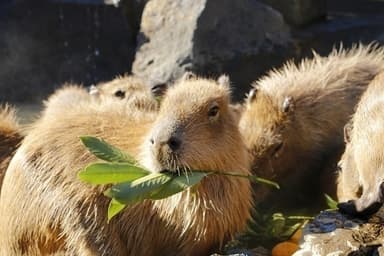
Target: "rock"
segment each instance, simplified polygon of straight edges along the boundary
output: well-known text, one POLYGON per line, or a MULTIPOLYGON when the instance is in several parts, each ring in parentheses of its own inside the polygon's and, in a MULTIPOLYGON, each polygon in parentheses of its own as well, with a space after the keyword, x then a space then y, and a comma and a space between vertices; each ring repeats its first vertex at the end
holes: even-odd
POLYGON ((133 33, 131 33, 133 42, 136 42, 137 33, 138 33, 140 29, 140 25, 142 14, 144 7, 148 1, 149 0, 107 0, 110 1, 120 1, 119 4, 122 8, 125 15, 128 21, 129 25, 129 26, 132 30, 133 33))
POLYGON ((15 1, 10 0, 0 2, 0 101, 27 102, 39 102, 64 82, 82 83, 88 85, 102 81, 110 80, 117 75, 130 71, 136 45, 132 41, 133 36, 122 10, 113 6, 104 4, 97 0, 41 0, 33 1, 23 0, 15 1))
POLYGON ((367 221, 362 220, 346 216, 337 211, 323 211, 311 222, 304 227, 302 239, 300 245, 300 250, 295 253, 294 256, 320 255, 324 256, 349 255, 373 255, 382 249, 382 247, 384 240, 384 230, 382 213, 378 213, 367 221))
POLYGON ((290 45, 290 32, 281 15, 272 9, 254 0, 185 0, 181 1, 163 0, 150 0, 145 6, 141 22, 141 28, 138 40, 138 47, 132 69, 133 73, 156 83, 165 83, 178 78, 187 70, 195 72, 199 74, 215 76, 222 73, 229 74, 234 84, 244 86, 242 92, 237 94, 242 98, 244 92, 249 90, 249 84, 261 74, 275 65, 280 64, 292 52, 287 50, 290 45))
POLYGON ((227 252, 225 253, 227 254, 213 254, 210 256, 269 256, 272 254, 268 250, 262 247, 256 247, 258 248, 248 249, 243 249, 231 250, 227 252))
POLYGON ((326 14, 326 0, 283 0, 285 1, 277 0, 262 0, 262 2, 266 3, 275 9, 282 13, 286 21, 290 24, 299 26, 308 24, 320 19, 325 18, 326 14))

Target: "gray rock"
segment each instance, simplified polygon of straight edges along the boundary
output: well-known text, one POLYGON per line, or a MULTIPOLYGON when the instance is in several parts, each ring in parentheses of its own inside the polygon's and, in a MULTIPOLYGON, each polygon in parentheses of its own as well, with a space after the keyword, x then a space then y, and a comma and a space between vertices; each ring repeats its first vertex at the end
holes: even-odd
POLYGON ((81 83, 87 85, 109 80, 120 74, 130 71, 135 49, 135 41, 122 10, 111 5, 99 4, 97 0, 80 1, 72 0, 49 1, 41 0, 31 1, 27 0, 7 1, 0 1, 0 101, 27 102, 39 102, 65 82, 81 83))
POLYGON ((383 218, 381 217, 382 213, 378 213, 368 221, 364 221, 359 219, 355 219, 344 215, 337 211, 324 211, 317 216, 314 220, 306 225, 303 230, 303 236, 300 245, 300 249, 293 256, 306 256, 313 255, 326 256, 349 255, 374 255, 374 253, 378 254, 384 242, 384 227, 382 223, 383 218))
POLYGON ((139 43, 132 69, 132 73, 146 78, 155 83, 165 83, 178 78, 187 70, 206 75, 217 75, 221 73, 228 73, 235 85, 245 85, 247 92, 249 83, 266 70, 276 64, 280 64, 287 56, 287 47, 290 42, 290 33, 280 14, 272 9, 254 0, 185 0, 181 1, 165 0, 150 0, 145 6, 141 22, 141 29, 138 41, 139 43))
POLYGON ((258 247, 256 248, 250 249, 244 250, 246 249, 239 249, 226 252, 226 254, 213 254, 210 256, 269 256, 271 255, 270 251, 262 247, 258 247))
POLYGON ((326 0, 283 0, 285 1, 277 0, 263 0, 261 1, 268 4, 272 7, 282 13, 286 21, 291 24, 295 25, 299 25, 299 26, 307 24, 325 17, 326 15, 326 0))

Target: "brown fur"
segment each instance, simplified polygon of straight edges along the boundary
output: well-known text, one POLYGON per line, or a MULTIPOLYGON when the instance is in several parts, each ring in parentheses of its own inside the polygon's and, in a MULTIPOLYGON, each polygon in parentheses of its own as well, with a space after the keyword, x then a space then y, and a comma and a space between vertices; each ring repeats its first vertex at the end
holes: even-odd
POLYGON ((10 161, 23 137, 15 114, 15 110, 7 105, 1 107, 0 112, 0 191, 1 189, 2 183, 5 173, 10 161))
MULTIPOLYGON (((128 76, 119 77, 109 82, 102 83, 97 86, 98 92, 96 95, 90 96, 88 92, 81 86, 76 84, 66 83, 45 101, 46 108, 43 112, 43 116, 49 116, 58 114, 65 109, 67 110, 75 106, 81 102, 87 102, 101 100, 108 98, 113 99, 120 99, 113 94, 118 90, 121 90, 129 92, 124 98, 132 108, 142 111, 150 111, 158 108, 158 104, 151 92, 143 83, 139 78, 128 76)), ((22 130, 19 126, 13 109, 7 106, 0 110, 0 140, 2 143, 0 146, 0 189, 5 172, 12 157, 24 136, 22 130)), ((25 126, 24 133, 29 129, 25 126)))
POLYGON ((13 159, 6 175, 0 201, 0 255, 41 255, 42 250, 69 255, 204 255, 221 246, 238 231, 243 229, 249 216, 251 196, 249 180, 215 175, 204 179, 198 187, 160 201, 147 201, 127 208, 107 225, 106 218, 108 199, 101 194, 105 187, 88 185, 78 180, 77 171, 96 159, 86 151, 77 137, 81 135, 98 136, 137 157, 141 163, 154 171, 166 169, 173 171, 187 171, 191 168, 208 170, 229 171, 249 174, 247 154, 229 106, 229 86, 204 79, 182 80, 168 91, 161 106, 160 113, 135 113, 126 103, 107 100, 96 104, 84 102, 51 117, 39 120, 26 138, 13 159), (171 152, 162 141, 176 134, 182 142, 180 151, 171 152), (213 105, 219 107, 219 114, 214 117, 207 115, 213 105))
POLYGON ((148 85, 141 79, 135 76, 130 76, 126 75, 124 76, 120 76, 111 81, 99 84, 90 91, 91 94, 96 95, 102 98, 108 97, 112 97, 116 99, 128 101, 132 106, 140 110, 147 110, 151 111, 157 109, 158 109, 159 105, 152 92, 148 85))
POLYGON ((352 119, 352 128, 350 132, 350 141, 346 144, 346 149, 340 163, 341 165, 341 170, 338 181, 338 197, 341 202, 345 202, 349 200, 356 200, 354 209, 358 212, 363 212, 369 208, 374 204, 378 203, 382 204, 384 199, 383 196, 382 185, 384 181, 384 152, 383 148, 384 136, 384 73, 380 73, 372 82, 363 96, 352 119), (361 190, 362 194, 358 191, 361 190))
MULTIPOLYGON (((314 52, 314 59, 305 59, 297 65, 290 62, 280 69, 273 71, 253 84, 254 90, 248 98, 239 125, 242 134, 252 157, 253 172, 267 178, 273 179, 280 183, 282 191, 278 198, 294 190, 296 204, 301 196, 307 197, 321 191, 316 187, 322 171, 333 168, 343 149, 343 128, 353 111, 361 95, 365 90, 370 81, 384 68, 384 50, 373 45, 367 46, 360 45, 349 50, 334 50, 328 57, 321 57, 314 52), (300 187, 305 190, 300 192, 300 187)), ((260 201, 268 191, 262 188, 255 195, 260 201)))

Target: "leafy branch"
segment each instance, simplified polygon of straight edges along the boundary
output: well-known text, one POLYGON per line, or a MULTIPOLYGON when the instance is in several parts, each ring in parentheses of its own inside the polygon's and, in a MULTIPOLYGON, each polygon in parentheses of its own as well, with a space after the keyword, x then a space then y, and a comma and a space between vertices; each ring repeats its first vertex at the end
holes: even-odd
POLYGON ((171 172, 153 173, 139 165, 137 161, 131 156, 117 148, 100 139, 89 136, 82 136, 80 139, 87 149, 98 158, 107 162, 99 162, 90 164, 78 173, 80 180, 96 185, 107 184, 114 184, 103 193, 111 199, 108 210, 108 221, 122 210, 128 205, 132 205, 140 202, 146 199, 157 200, 166 198, 196 185, 205 177, 211 175, 223 175, 241 178, 246 178, 254 182, 270 185, 278 189, 279 185, 277 183, 252 175, 244 175, 234 172, 205 171, 199 170, 194 170, 187 174, 183 173, 179 175, 171 172))

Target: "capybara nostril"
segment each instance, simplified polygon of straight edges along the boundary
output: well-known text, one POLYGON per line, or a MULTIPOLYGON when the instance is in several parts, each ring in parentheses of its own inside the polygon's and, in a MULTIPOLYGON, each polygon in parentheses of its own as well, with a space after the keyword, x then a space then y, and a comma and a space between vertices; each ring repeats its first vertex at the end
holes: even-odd
POLYGON ((154 144, 154 139, 153 138, 149 138, 151 139, 149 140, 152 145, 154 144))
POLYGON ((172 136, 168 141, 167 143, 169 147, 172 151, 177 151, 181 146, 181 140, 178 138, 174 136, 172 136))

